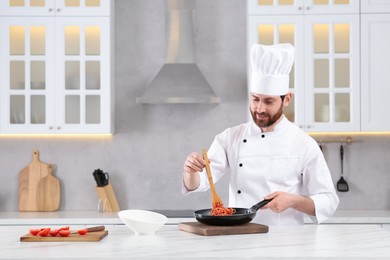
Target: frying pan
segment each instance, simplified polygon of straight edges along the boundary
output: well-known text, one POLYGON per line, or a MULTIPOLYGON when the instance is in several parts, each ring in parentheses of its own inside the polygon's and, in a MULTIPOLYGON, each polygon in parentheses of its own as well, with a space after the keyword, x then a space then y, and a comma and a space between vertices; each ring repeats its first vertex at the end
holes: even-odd
POLYGON ((263 200, 249 208, 232 208, 236 211, 233 215, 225 216, 211 216, 211 209, 204 209, 195 211, 194 214, 195 217, 198 222, 208 225, 217 226, 227 226, 240 225, 245 224, 251 221, 255 216, 257 211, 272 200, 263 200))

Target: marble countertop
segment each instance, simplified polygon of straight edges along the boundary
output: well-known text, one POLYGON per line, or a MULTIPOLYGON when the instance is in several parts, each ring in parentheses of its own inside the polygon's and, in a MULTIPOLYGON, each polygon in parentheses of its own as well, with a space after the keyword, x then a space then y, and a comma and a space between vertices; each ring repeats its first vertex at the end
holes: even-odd
POLYGON ((136 235, 125 226, 121 225, 107 227, 109 234, 99 242, 20 242, 20 237, 28 232, 30 226, 0 226, 0 258, 10 259, 15 258, 44 259, 63 258, 67 259, 76 258, 122 259, 137 258, 153 259, 164 258, 168 259, 175 258, 185 259, 191 257, 197 257, 201 258, 208 257, 216 258, 220 257, 273 258, 305 259, 322 258, 342 259, 349 258, 364 258, 371 259, 381 257, 385 258, 390 256, 390 232, 373 225, 317 225, 283 226, 271 226, 268 233, 240 235, 210 236, 202 236, 178 230, 178 225, 164 225, 155 235, 136 235))
MULTIPOLYGON (((111 212, 100 213, 93 211, 57 211, 55 212, 0 212, 0 226, 9 225, 47 225, 54 224, 61 225, 65 224, 72 225, 121 225, 123 224, 116 214, 118 213, 109 213, 111 212)), ((390 210, 338 210, 335 214, 324 223, 333 224, 390 224, 390 210)), ((193 211, 189 210, 181 210, 177 211, 173 210, 157 210, 155 211, 166 215, 169 219, 167 224, 175 224, 186 221, 193 221, 193 211)), ((308 217, 305 221, 307 223, 311 223, 311 221, 308 217)))

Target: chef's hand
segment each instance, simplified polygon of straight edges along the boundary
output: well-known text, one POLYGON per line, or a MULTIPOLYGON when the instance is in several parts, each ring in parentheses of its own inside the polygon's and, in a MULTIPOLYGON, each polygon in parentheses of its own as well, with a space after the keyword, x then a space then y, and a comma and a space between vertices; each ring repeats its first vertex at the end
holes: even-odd
POLYGON ((195 152, 193 152, 189 155, 188 155, 184 163, 184 171, 187 173, 193 174, 194 173, 201 172, 205 166, 205 161, 201 155, 195 152))
POLYGON ((297 196, 284 192, 277 191, 270 194, 265 197, 263 198, 267 200, 271 200, 270 202, 261 208, 262 209, 269 209, 274 212, 279 213, 291 207, 294 199, 293 196, 297 196))
POLYGON ((315 216, 315 205, 313 201, 310 197, 306 196, 299 195, 278 191, 270 194, 263 198, 268 200, 271 199, 273 200, 268 203, 260 209, 269 209, 274 212, 279 213, 289 208, 292 208, 299 211, 307 214, 315 216))
POLYGON ((200 181, 199 172, 201 172, 205 166, 205 161, 201 155, 195 152, 193 152, 189 155, 188 155, 184 163, 184 175, 183 177, 184 185, 188 191, 190 191, 195 190, 198 186, 199 188, 200 181))

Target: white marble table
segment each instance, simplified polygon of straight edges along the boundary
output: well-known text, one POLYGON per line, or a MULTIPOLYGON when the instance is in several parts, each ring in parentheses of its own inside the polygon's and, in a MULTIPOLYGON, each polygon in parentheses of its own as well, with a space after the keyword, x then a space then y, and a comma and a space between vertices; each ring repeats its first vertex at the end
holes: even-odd
POLYGON ((12 259, 17 258, 34 258, 38 259, 49 258, 63 258, 67 259, 74 258, 114 258, 118 259, 131 258, 144 258, 148 259, 165 258, 174 258, 185 259, 191 257, 240 257, 259 258, 259 257, 300 259, 317 257, 343 259, 347 257, 354 259, 359 258, 373 259, 381 257, 390 258, 390 232, 373 225, 353 225, 313 225, 291 226, 271 226, 269 232, 264 234, 217 236, 207 237, 180 231, 177 225, 166 225, 154 235, 136 235, 124 226, 106 226, 110 233, 101 242, 20 242, 19 237, 29 231, 29 226, 0 226, 0 258, 12 259))

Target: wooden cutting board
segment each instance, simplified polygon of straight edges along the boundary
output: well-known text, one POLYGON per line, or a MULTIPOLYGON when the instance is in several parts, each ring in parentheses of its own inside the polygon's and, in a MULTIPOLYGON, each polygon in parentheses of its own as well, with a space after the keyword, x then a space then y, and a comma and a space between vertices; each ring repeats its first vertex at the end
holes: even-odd
POLYGON ((34 149, 32 162, 19 173, 19 211, 54 211, 58 209, 60 205, 60 187, 59 180, 52 175, 53 169, 51 165, 44 163, 39 160, 39 151, 34 149))
POLYGON ((197 222, 184 222, 179 224, 179 228, 180 230, 205 236, 227 235, 242 234, 266 233, 269 231, 269 227, 265 225, 258 224, 252 223, 248 223, 243 225, 231 226, 211 226, 207 225, 197 222))
POLYGON ((97 242, 101 240, 106 236, 107 236, 108 232, 109 231, 106 230, 102 231, 90 232, 84 235, 75 234, 71 234, 67 237, 56 236, 54 237, 49 235, 46 237, 42 237, 38 235, 34 236, 29 233, 21 237, 20 236, 20 241, 23 242, 97 242))

